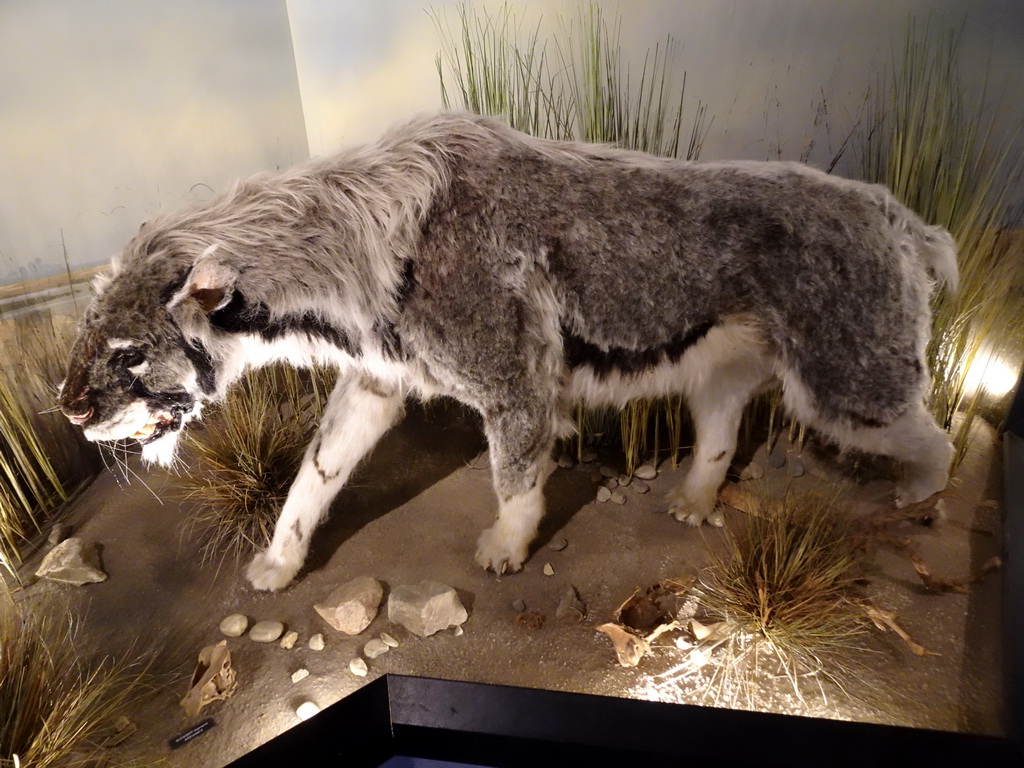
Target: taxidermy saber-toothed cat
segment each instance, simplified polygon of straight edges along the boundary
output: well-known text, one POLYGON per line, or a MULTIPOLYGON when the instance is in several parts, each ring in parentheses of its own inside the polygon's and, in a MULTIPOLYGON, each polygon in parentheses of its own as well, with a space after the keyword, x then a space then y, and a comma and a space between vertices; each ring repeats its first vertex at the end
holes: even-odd
POLYGON ((274 361, 336 365, 341 375, 276 524, 271 543, 248 567, 248 578, 257 589, 280 589, 297 575, 315 527, 357 463, 400 416, 406 396, 450 395, 480 412, 488 441, 498 506, 497 521, 480 536, 476 561, 498 572, 520 570, 538 526, 554 440, 570 431, 573 402, 622 405, 631 399, 682 393, 697 429, 693 466, 670 500, 670 512, 693 525, 721 522, 715 497, 734 452, 741 413, 753 394, 780 380, 789 412, 842 445, 897 458, 905 471, 896 493, 903 504, 922 500, 946 486, 952 444, 924 408, 931 275, 953 289, 957 279, 954 242, 945 230, 926 225, 881 187, 840 179, 795 163, 677 161, 607 147, 530 138, 492 119, 443 113, 394 128, 379 141, 281 174, 257 176, 209 203, 148 221, 95 286, 97 295, 85 314, 59 399, 64 411, 94 441, 137 440, 146 459, 171 463, 180 430, 247 369, 274 361))

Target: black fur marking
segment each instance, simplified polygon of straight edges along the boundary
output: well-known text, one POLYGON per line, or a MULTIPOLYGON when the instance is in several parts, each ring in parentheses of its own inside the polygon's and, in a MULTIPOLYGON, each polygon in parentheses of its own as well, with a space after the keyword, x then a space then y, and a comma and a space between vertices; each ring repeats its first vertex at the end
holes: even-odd
POLYGON ((155 410, 159 409, 166 410, 178 415, 192 409, 195 402, 194 398, 186 391, 155 392, 149 389, 141 379, 136 377, 130 384, 129 389, 135 396, 145 401, 155 410))
POLYGON ((183 270, 177 274, 175 278, 168 284, 164 288, 161 293, 160 298, 161 305, 165 306, 170 303, 173 298, 179 293, 184 286, 189 274, 189 270, 183 270))
POLYGON ((712 458, 712 462, 718 462, 722 460, 726 457, 727 453, 727 451, 721 451, 713 460, 712 458))
POLYGON ((292 531, 296 538, 300 541, 302 540, 304 536, 300 521, 296 520, 292 526, 292 531))
POLYGON ((297 333, 324 340, 341 350, 353 356, 357 356, 357 350, 351 339, 345 331, 330 324, 313 312, 306 312, 300 315, 290 315, 279 318, 271 318, 269 310, 263 303, 248 303, 243 294, 236 290, 226 305, 210 314, 210 321, 214 328, 231 333, 256 333, 265 341, 273 341, 289 333, 297 333))
POLYGON ((324 484, 338 477, 339 471, 329 472, 322 467, 320 461, 320 451, 322 447, 322 438, 318 434, 315 439, 315 444, 312 448, 311 453, 312 453, 313 465, 324 484))
POLYGON ((690 329, 687 333, 675 337, 665 344, 656 347, 634 350, 617 347, 603 349, 576 335, 563 326, 562 331, 564 359, 571 370, 585 366, 590 367, 598 378, 608 377, 614 370, 624 374, 634 374, 656 366, 666 361, 676 363, 689 348, 704 338, 716 323, 708 321, 690 329))
MULTIPOLYGON (((378 321, 374 325, 374 331, 380 338, 382 351, 386 357, 392 360, 402 360, 406 358, 395 324, 391 322, 378 321)), ((404 262, 402 278, 395 295, 396 307, 400 313, 416 286, 413 261, 408 259, 404 262)))
POLYGON ((216 388, 216 373, 212 357, 204 346, 198 342, 189 343, 183 340, 183 351, 193 365, 197 373, 197 380, 201 390, 208 395, 213 393, 216 388))
POLYGON ((852 411, 848 411, 845 415, 854 427, 875 428, 883 428, 889 425, 885 422, 871 417, 866 417, 852 411))

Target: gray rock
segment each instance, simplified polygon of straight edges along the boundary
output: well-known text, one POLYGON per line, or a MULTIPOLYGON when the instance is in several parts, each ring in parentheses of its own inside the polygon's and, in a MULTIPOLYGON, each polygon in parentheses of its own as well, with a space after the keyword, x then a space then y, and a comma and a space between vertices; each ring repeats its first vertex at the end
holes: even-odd
POLYGON ((374 659, 390 650, 390 646, 380 639, 374 638, 367 642, 363 649, 363 654, 369 659, 374 659))
POLYGON ((399 644, 397 640, 389 634, 383 631, 380 635, 380 639, 388 646, 391 648, 395 648, 399 646, 399 644))
POLYGON ((316 633, 309 638, 308 646, 311 650, 318 651, 322 651, 325 646, 324 636, 320 633, 316 633))
POLYGON ((301 667, 291 674, 291 679, 293 683, 297 683, 309 676, 309 670, 301 667))
POLYGON ((415 585, 403 585, 395 588, 388 599, 388 616, 390 621, 399 624, 420 637, 426 637, 449 627, 460 625, 467 620, 468 614, 456 592, 452 587, 433 581, 425 580, 415 585))
POLYGON ((565 469, 568 469, 573 467, 575 463, 571 455, 567 453, 562 453, 559 457, 557 461, 558 466, 565 469))
POLYGON ((628 487, 631 483, 633 479, 632 475, 623 474, 617 477, 618 486, 624 487, 628 487))
POLYGON ((563 537, 562 538, 556 539, 549 543, 549 548, 554 551, 561 551, 565 549, 568 545, 568 540, 563 537))
POLYGON ((368 666, 365 660, 357 656, 350 661, 349 666, 350 671, 357 676, 364 677, 368 674, 368 666))
POLYGON ((577 623, 582 622, 586 615, 586 606, 581 599, 579 593, 572 584, 568 586, 562 597, 556 610, 556 618, 560 621, 567 623, 577 623))
POLYGON ((805 468, 803 462, 798 457, 794 456, 789 461, 789 470, 791 477, 798 478, 805 474, 805 468))
POLYGON ((613 490, 618 487, 619 484, 617 478, 606 478, 601 484, 604 487, 613 490))
POLYGON ((595 469, 590 475, 591 482, 597 483, 601 483, 604 479, 602 475, 595 469))
POLYGON ((526 610, 526 606, 525 601, 520 598, 518 598, 512 602, 512 608, 518 613, 522 613, 526 610))
POLYGON ((777 443, 769 455, 768 460, 769 465, 773 468, 782 468, 786 463, 787 457, 785 451, 780 444, 777 443))
POLYGON ((82 539, 73 537, 58 543, 44 558, 35 575, 56 582, 71 584, 78 586, 106 581, 108 577, 101 568, 96 544, 85 544, 82 539))
POLYGON ((336 630, 351 635, 359 634, 366 629, 376 616, 383 596, 383 586, 375 579, 365 576, 356 578, 337 588, 323 601, 314 605, 314 609, 336 630))
POLYGON ((635 477, 645 480, 649 480, 654 479, 657 475, 657 470, 652 464, 644 464, 638 467, 634 473, 635 477))
POLYGON ((278 640, 284 631, 284 626, 282 622, 274 620, 265 620, 257 623, 250 629, 249 634, 250 639, 256 642, 265 643, 269 643, 278 640))
POLYGON ((549 576, 553 576, 555 572, 551 563, 545 563, 543 570, 544 575, 549 576))
POLYGON ((625 496, 620 492, 620 491, 616 490, 611 492, 610 496, 610 500, 614 503, 620 505, 624 504, 626 500, 625 496))
POLYGON ((591 449, 587 449, 582 452, 581 457, 581 461, 584 463, 589 463, 595 461, 597 458, 597 453, 591 449))
POLYGON ((631 489, 636 493, 641 494, 645 494, 650 491, 650 487, 648 483, 641 479, 635 479, 631 484, 631 489))
POLYGON ((616 478, 619 474, 619 472, 613 468, 606 465, 599 466, 599 473, 605 478, 616 478))
POLYGON ((63 523, 57 522, 51 528, 47 541, 51 547, 55 546, 69 537, 71 529, 69 525, 63 523))
POLYGON ((238 637, 245 633, 248 627, 249 622, 246 616, 242 614, 233 614, 226 617, 220 622, 219 629, 226 637, 238 637))
POLYGON ((607 487, 602 486, 598 488, 596 498, 598 502, 607 502, 611 497, 611 492, 607 487))

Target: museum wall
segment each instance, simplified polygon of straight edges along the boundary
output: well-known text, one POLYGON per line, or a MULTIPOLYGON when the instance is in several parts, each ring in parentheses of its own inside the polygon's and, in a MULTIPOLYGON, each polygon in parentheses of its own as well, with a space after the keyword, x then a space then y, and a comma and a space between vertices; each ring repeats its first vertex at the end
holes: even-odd
POLYGON ((177 0, 173 3, 123 0, 3 0, 0 13, 0 286, 65 272, 64 251, 72 271, 108 261, 154 210, 210 195, 234 179, 264 168, 286 167, 308 156, 284 0, 177 0))
MULTIPOLYGON (((330 152, 344 143, 369 140, 394 121, 439 107, 440 95, 434 59, 440 47, 439 23, 458 34, 458 0, 180 0, 174 3, 122 0, 5 0, 0 13, 0 286, 55 275, 71 270, 105 263, 153 210, 205 197, 241 176, 330 152)), ((909 15, 937 24, 964 25, 963 53, 973 90, 979 92, 989 71, 989 100, 1005 96, 1001 114, 1005 124, 1019 123, 1023 97, 1017 84, 1024 65, 1024 6, 1015 0, 860 0, 856 3, 809 0, 600 0, 607 20, 619 20, 623 59, 640 66, 644 52, 670 35, 679 42, 675 69, 688 73, 684 131, 699 104, 705 104, 710 125, 702 157, 806 159, 826 166, 861 113, 866 86, 890 59, 909 15)), ((576 15, 581 2, 521 0, 510 4, 525 31, 539 25, 541 38, 551 38, 576 15)), ((475 1, 468 7, 499 13, 503 3, 475 1)))

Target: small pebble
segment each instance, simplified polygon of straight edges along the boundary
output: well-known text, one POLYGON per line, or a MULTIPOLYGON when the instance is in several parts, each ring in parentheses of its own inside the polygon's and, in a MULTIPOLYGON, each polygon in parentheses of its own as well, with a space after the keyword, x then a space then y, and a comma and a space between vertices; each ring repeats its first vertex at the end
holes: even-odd
POLYGON ((388 652, 390 648, 383 640, 375 638, 367 642, 363 649, 363 654, 369 659, 374 659, 383 654, 388 652))
POLYGON ((782 468, 786 463, 786 454, 781 445, 777 444, 776 445, 768 457, 768 463, 773 468, 782 468))
POLYGON ((601 485, 598 489, 596 496, 597 502, 604 502, 608 501, 611 497, 611 491, 607 488, 601 485))
POLYGON ((304 721, 319 713, 320 709, 316 704, 310 701, 305 701, 296 708, 296 713, 299 718, 304 721))
POLYGON ((457 637, 461 636, 464 634, 464 630, 462 626, 460 626, 462 625, 456 626, 453 632, 453 635, 457 637))
POLYGON ((554 551, 561 551, 565 549, 568 545, 568 540, 565 538, 559 538, 549 543, 549 548, 554 551))
POLYGON ((644 464, 637 468, 633 475, 643 480, 649 480, 654 479, 657 475, 657 471, 655 467, 650 464, 644 464))
POLYGON ((761 479, 764 475, 764 468, 758 461, 751 461, 741 472, 740 476, 741 480, 761 479))
POLYGON ((602 465, 599 469, 600 474, 605 478, 616 478, 619 473, 614 469, 606 465, 602 465))
POLYGON ((273 620, 267 620, 256 623, 249 632, 249 638, 256 642, 267 643, 276 641, 284 631, 284 627, 283 623, 273 620))
POLYGON ((634 492, 641 494, 645 494, 650 491, 650 487, 648 483, 641 479, 635 479, 630 486, 634 492))
POLYGON ((221 621, 219 626, 220 630, 225 636, 232 637, 238 637, 245 633, 248 627, 248 618, 242 614, 234 614, 225 618, 221 621))
POLYGON ((625 487, 629 486, 633 479, 632 475, 623 474, 618 476, 617 480, 619 486, 625 487))
POLYGON ((543 570, 543 573, 547 576, 554 576, 554 569, 550 563, 545 563, 543 570))
POLYGON ((309 670, 301 667, 291 674, 291 679, 293 683, 297 683, 309 676, 309 670))
POLYGON ((795 478, 799 478, 805 474, 805 468, 802 462, 799 458, 794 456, 790 459, 789 468, 790 475, 795 478))
POLYGON ((399 646, 399 644, 397 640, 389 634, 383 631, 380 635, 380 639, 388 646, 391 648, 395 648, 399 646))
POLYGON ((324 649, 325 646, 323 634, 317 633, 309 637, 308 646, 311 650, 320 651, 324 649))
POLYGON ((616 490, 610 493, 610 500, 614 503, 620 505, 624 504, 626 500, 625 496, 621 492, 616 490))
POLYGON ((518 613, 523 613, 526 609, 526 605, 524 600, 520 599, 517 599, 512 602, 512 608, 518 613))
POLYGON ((611 490, 617 488, 619 484, 617 478, 607 478, 602 482, 602 486, 611 490))
POLYGON ((597 458, 597 453, 591 449, 589 449, 582 452, 581 457, 581 461, 584 463, 594 462, 597 458))
POLYGON ((368 667, 366 661, 359 657, 355 657, 349 663, 349 668, 352 673, 360 677, 365 677, 368 673, 368 667))
POLYGON ((280 647, 286 650, 289 650, 293 648, 298 639, 298 633, 295 631, 288 631, 282 638, 280 642, 280 647))

